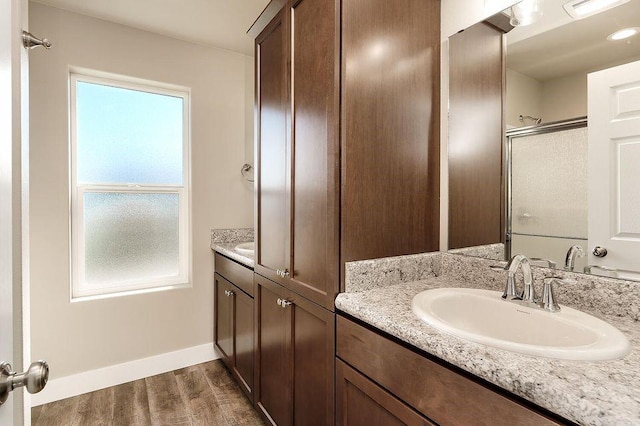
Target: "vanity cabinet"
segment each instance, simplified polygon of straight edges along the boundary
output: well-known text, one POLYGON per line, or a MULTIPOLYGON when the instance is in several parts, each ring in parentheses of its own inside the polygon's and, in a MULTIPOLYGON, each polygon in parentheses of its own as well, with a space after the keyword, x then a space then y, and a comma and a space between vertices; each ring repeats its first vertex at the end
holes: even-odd
POLYGON ((255 405, 268 421, 281 426, 296 425, 334 425, 334 396, 335 315, 289 290, 261 276, 256 274, 256 368, 255 405))
POLYGON ((253 271, 217 253, 215 257, 214 292, 214 344, 222 356, 223 361, 248 397, 252 402, 254 391, 254 305, 253 290, 253 271), (243 290, 250 289, 250 293, 243 290))
POLYGON ((400 426, 404 425, 411 426, 436 426, 436 425, 385 390, 337 358, 336 366, 337 417, 336 424, 346 426, 400 426))
POLYGON ((506 393, 500 393, 481 381, 396 342, 381 334, 339 315, 337 316, 337 364, 342 366, 342 375, 338 369, 337 425, 363 424, 349 421, 350 412, 362 406, 373 408, 376 404, 393 404, 397 411, 390 411, 394 416, 407 415, 397 424, 432 424, 420 417, 410 417, 406 408, 408 406, 435 423, 445 425, 558 425, 567 423, 535 406, 527 406, 517 398, 506 393), (363 394, 354 398, 355 388, 363 394), (381 390, 390 395, 381 397, 381 390), (352 378, 359 373, 358 380, 352 378), (426 423, 416 423, 420 419, 426 423), (399 403, 404 404, 404 411, 399 403))

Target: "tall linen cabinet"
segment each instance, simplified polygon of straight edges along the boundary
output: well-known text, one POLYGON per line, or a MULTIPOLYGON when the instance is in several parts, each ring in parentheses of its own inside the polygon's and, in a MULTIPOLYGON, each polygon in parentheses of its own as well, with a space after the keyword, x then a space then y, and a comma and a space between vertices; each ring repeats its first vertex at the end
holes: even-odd
POLYGON ((439 72, 440 8, 438 0, 272 0, 249 32, 256 40, 256 258, 255 267, 256 333, 255 404, 266 420, 279 425, 334 425, 335 323, 334 300, 341 287, 345 262, 437 250, 439 222, 439 72))

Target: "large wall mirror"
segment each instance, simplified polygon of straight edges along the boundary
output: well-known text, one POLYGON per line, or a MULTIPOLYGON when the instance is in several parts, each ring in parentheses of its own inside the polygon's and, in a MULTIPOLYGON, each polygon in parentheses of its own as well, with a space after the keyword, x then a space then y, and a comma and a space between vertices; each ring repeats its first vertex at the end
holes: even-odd
POLYGON ((536 3, 543 13, 532 25, 520 26, 512 19, 514 10, 510 8, 451 37, 449 41, 449 249, 453 252, 504 260, 517 253, 525 254, 539 265, 618 278, 640 280, 640 33, 640 4, 640 0, 600 1, 527 0, 521 4, 536 3), (597 13, 597 6, 607 3, 609 9, 597 13), (616 32, 626 29, 629 37, 623 38, 616 32))

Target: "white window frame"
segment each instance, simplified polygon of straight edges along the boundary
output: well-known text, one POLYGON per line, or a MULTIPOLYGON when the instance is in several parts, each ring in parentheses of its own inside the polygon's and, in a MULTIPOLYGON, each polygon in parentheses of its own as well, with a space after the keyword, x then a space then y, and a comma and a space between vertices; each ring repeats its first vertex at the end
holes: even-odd
POLYGON ((71 287, 70 291, 71 301, 89 300, 106 297, 117 296, 186 287, 190 287, 192 273, 190 203, 190 144, 190 89, 182 87, 129 77, 82 69, 69 68, 69 118, 70 162, 70 215, 71 287), (77 82, 83 82, 182 98, 183 102, 183 185, 173 185, 140 184, 136 183, 124 184, 106 182, 97 184, 77 184, 77 82), (144 279, 129 280, 111 284, 96 288, 87 288, 85 280, 85 267, 84 196, 85 192, 138 194, 151 193, 169 193, 178 194, 179 200, 179 265, 178 274, 154 280, 144 279))

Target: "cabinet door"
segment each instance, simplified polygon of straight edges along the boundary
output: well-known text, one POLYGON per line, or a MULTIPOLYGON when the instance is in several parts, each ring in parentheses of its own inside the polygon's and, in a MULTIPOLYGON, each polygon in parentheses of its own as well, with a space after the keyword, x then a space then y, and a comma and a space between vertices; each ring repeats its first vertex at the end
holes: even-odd
POLYGON ((337 0, 294 0, 290 8, 292 113, 291 126, 293 150, 291 196, 292 210, 290 279, 285 285, 305 297, 332 310, 339 283, 338 264, 339 198, 338 190, 339 174, 339 67, 338 59, 339 45, 339 9, 337 0))
POLYGON ((253 376, 254 368, 254 340, 253 336, 254 330, 254 299, 237 288, 235 295, 235 366, 234 371, 245 391, 251 400, 253 399, 253 384, 254 380, 253 376))
POLYGON ((342 2, 342 30, 341 141, 342 145, 341 216, 341 257, 343 262, 432 251, 439 249, 439 184, 440 24, 440 0, 350 0, 342 2))
POLYGON ((288 54, 286 9, 282 9, 256 40, 256 93, 258 130, 256 158, 257 184, 257 246, 256 271, 273 279, 280 280, 275 271, 289 268, 290 203, 288 198, 290 177, 289 160, 290 156, 287 130, 288 108, 288 82, 287 60, 288 54))
POLYGON ((435 425, 398 399, 338 359, 336 363, 337 398, 337 411, 336 426, 412 426, 435 425))
POLYGON ((215 314, 214 327, 214 340, 216 348, 220 351, 227 366, 231 369, 235 363, 234 354, 234 307, 232 293, 233 289, 233 285, 217 273, 214 276, 214 310, 215 314))
POLYGON ((285 288, 255 274, 256 319, 256 333, 257 343, 256 347, 257 367, 255 394, 255 402, 257 407, 269 421, 280 426, 288 426, 292 424, 293 413, 292 396, 292 316, 293 310, 289 307, 282 307, 280 301, 285 300, 290 293, 285 288))
POLYGON ((335 344, 335 314, 323 308, 296 295, 292 295, 290 308, 293 309, 293 349, 294 355, 293 364, 294 424, 298 426, 328 426, 334 424, 334 390, 335 374, 334 370, 335 344))

